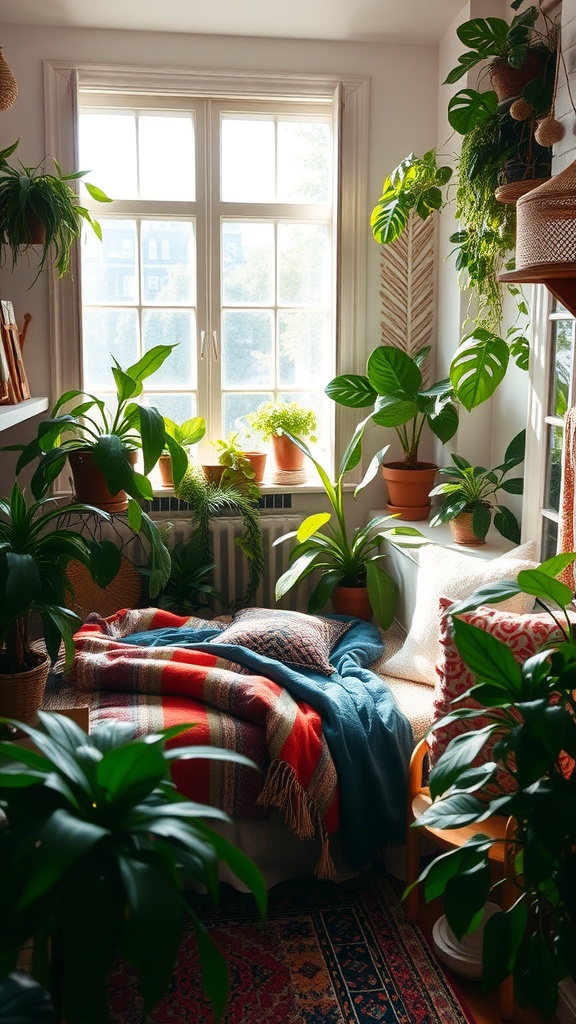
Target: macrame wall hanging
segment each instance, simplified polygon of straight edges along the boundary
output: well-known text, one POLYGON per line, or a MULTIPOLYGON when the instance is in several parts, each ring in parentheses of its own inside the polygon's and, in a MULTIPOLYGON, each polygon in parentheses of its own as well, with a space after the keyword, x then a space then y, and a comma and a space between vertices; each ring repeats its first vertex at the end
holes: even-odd
POLYGON ((418 349, 431 344, 433 339, 434 321, 435 243, 433 216, 424 221, 411 215, 406 229, 394 243, 381 246, 381 283, 380 294, 382 302, 381 340, 383 345, 393 345, 413 356, 418 349))
POLYGON ((5 110, 12 106, 18 95, 18 85, 12 72, 6 62, 0 47, 0 110, 5 110))

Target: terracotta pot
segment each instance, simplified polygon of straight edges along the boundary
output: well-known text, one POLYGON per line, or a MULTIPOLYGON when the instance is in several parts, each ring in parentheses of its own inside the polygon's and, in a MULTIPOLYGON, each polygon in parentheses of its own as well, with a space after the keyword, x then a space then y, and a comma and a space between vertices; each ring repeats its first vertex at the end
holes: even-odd
POLYGON ((26 228, 26 244, 37 245, 46 245, 46 226, 39 221, 38 217, 32 212, 25 214, 26 228))
POLYGON ((0 716, 13 718, 29 724, 34 724, 37 719, 37 712, 42 702, 50 666, 50 660, 47 654, 37 654, 38 664, 27 671, 14 674, 0 674, 0 716))
POLYGON ((264 477, 267 457, 267 453, 262 452, 251 451, 243 453, 250 462, 255 472, 254 483, 258 484, 262 483, 264 477))
POLYGON ((200 466, 207 482, 219 486, 225 467, 219 464, 208 464, 200 466))
POLYGON ((162 454, 158 461, 159 473, 162 485, 168 488, 172 488, 174 485, 172 469, 172 460, 171 455, 162 454))
POLYGON ((284 472, 295 472, 301 470, 304 464, 305 456, 303 452, 297 447, 292 440, 284 435, 272 435, 272 441, 273 453, 277 469, 284 472))
MULTIPOLYGON (((102 471, 95 463, 91 449, 77 449, 69 452, 68 457, 74 480, 74 490, 76 499, 80 502, 91 504, 105 511, 114 513, 125 511, 128 506, 128 496, 124 490, 119 491, 116 495, 112 495, 102 471)), ((130 463, 135 465, 137 455, 136 451, 129 453, 130 463)))
POLYGON ((490 79, 499 103, 518 97, 526 85, 531 81, 542 76, 544 72, 544 62, 541 55, 536 50, 528 50, 525 62, 521 68, 513 68, 506 58, 497 59, 490 67, 490 79))
POLYGON ((415 469, 408 469, 403 462, 395 462, 382 465, 382 474, 386 482, 388 493, 388 511, 398 515, 401 520, 420 521, 428 518, 431 506, 429 495, 433 488, 438 466, 430 463, 419 463, 415 469))
POLYGON ((354 587, 337 586, 333 592, 331 600, 334 611, 338 614, 350 615, 365 621, 371 621, 373 617, 373 612, 368 595, 368 589, 362 586, 354 587))
POLYGON ((486 543, 485 539, 478 539, 473 532, 472 523, 473 513, 464 511, 449 522, 450 529, 455 543, 468 546, 479 546, 486 543))

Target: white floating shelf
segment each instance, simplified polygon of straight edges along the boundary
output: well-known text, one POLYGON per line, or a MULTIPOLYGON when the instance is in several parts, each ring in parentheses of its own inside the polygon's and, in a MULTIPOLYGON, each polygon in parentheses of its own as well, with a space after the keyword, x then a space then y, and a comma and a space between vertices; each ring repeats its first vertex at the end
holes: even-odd
POLYGON ((31 398, 14 405, 0 405, 0 430, 4 430, 33 417, 47 410, 49 406, 49 401, 48 397, 42 397, 40 398, 31 398))

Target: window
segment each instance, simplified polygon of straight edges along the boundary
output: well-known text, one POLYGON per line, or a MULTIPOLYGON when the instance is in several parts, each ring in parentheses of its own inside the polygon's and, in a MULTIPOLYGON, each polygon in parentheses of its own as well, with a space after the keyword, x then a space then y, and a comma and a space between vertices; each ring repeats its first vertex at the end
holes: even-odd
POLYGON ((525 473, 525 494, 523 523, 525 535, 536 537, 539 541, 541 559, 551 557, 557 549, 562 476, 562 456, 565 414, 576 402, 575 363, 575 341, 576 323, 574 317, 542 287, 537 288, 535 307, 535 322, 538 326, 531 366, 531 375, 526 466, 525 473))

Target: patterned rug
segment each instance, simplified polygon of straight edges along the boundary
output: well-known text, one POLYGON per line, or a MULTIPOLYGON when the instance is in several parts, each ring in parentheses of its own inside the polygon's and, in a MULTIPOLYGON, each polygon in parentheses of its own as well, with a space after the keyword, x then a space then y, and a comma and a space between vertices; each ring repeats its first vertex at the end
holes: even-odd
MULTIPOLYGON (((471 1019, 444 976, 419 929, 407 923, 399 897, 400 887, 383 873, 373 872, 340 884, 305 880, 280 884, 270 891, 267 922, 259 922, 252 898, 224 886, 219 910, 214 910, 204 896, 194 896, 191 900, 227 959, 230 979, 230 998, 222 1024, 470 1024, 471 1019)), ((192 935, 184 941, 170 991, 148 1019, 155 1024, 213 1024, 214 1017, 198 983, 198 960, 192 935)), ((136 976, 129 967, 117 966, 111 983, 111 1024, 141 1024, 136 976)))

